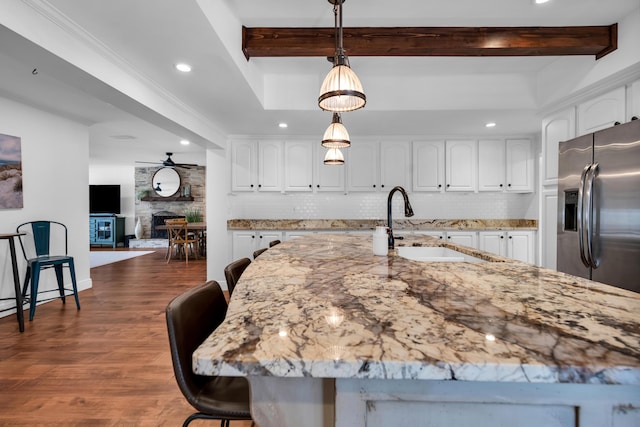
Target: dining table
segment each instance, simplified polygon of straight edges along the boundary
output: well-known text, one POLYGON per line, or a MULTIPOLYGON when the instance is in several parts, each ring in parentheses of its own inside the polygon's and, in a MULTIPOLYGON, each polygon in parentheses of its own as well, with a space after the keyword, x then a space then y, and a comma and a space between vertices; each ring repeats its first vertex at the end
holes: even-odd
MULTIPOLYGON (((206 234, 207 226, 206 222, 187 222, 187 230, 196 234, 198 238, 200 251, 199 255, 206 258, 206 234)), ((155 230, 166 230, 169 228, 164 224, 155 226, 155 230)))

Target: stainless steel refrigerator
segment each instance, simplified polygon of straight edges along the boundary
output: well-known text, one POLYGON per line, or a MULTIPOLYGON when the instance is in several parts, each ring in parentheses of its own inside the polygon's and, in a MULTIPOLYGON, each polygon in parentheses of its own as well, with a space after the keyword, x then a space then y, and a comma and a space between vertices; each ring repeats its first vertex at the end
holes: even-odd
POLYGON ((557 269, 563 272, 634 291, 640 293, 640 119, 559 143, 557 269))

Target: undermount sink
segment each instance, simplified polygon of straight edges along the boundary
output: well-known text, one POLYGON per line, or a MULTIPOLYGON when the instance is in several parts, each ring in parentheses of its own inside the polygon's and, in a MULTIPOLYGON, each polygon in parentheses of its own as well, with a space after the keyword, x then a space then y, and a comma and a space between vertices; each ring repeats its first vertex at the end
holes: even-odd
POLYGON ((398 256, 415 261, 434 262, 484 262, 484 260, 473 256, 469 255, 444 247, 397 247, 398 256))

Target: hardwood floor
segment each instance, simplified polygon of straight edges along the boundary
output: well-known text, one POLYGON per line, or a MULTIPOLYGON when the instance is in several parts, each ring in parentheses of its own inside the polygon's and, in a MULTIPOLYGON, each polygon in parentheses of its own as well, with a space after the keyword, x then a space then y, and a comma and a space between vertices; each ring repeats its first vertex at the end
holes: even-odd
MULTIPOLYGON (((206 261, 190 260, 188 265, 176 260, 166 264, 163 250, 154 253, 91 269, 94 288, 80 292, 81 311, 77 311, 72 299, 64 306, 57 300, 38 306, 34 320, 26 322, 24 334, 19 333, 15 315, 0 319, 0 426, 50 425, 63 426, 180 426, 186 417, 194 411, 181 394, 174 379, 169 350, 164 310, 170 299, 189 288, 206 280, 206 261)), ((219 426, 217 421, 193 421, 192 426, 219 426)), ((236 421, 230 424, 235 427, 249 427, 252 423, 236 421)))

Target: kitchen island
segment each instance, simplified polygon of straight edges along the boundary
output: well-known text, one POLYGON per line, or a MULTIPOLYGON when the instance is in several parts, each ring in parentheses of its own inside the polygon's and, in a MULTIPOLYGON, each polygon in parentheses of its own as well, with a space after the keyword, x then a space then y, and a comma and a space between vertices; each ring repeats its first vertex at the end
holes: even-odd
POLYGON ((335 235, 310 235, 273 246, 249 266, 235 288, 225 322, 193 354, 194 372, 204 375, 246 376, 251 383, 252 413, 258 426, 371 426, 387 425, 508 426, 640 426, 640 296, 631 292, 454 245, 424 236, 409 236, 402 245, 447 246, 487 262, 429 262, 408 260, 391 251, 387 257, 373 256, 371 236, 335 235))

